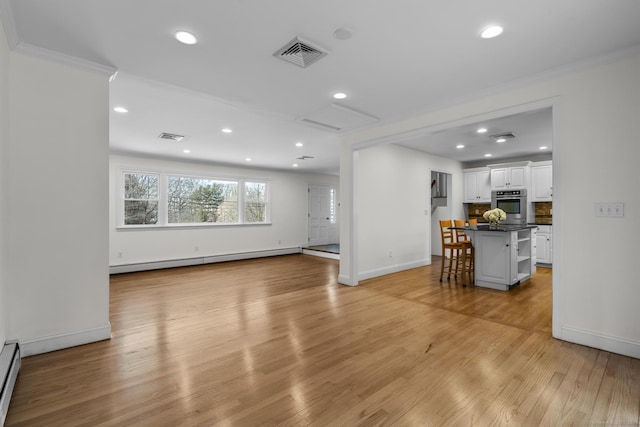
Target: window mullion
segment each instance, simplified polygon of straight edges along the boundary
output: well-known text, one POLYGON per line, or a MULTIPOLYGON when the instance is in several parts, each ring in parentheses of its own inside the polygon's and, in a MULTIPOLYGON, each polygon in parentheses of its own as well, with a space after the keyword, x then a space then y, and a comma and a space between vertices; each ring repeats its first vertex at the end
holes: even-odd
POLYGON ((238 218, 240 223, 246 223, 245 200, 245 184, 246 180, 242 179, 238 181, 238 205, 239 213, 238 218))
POLYGON ((166 173, 159 173, 159 206, 158 208, 159 224, 164 226, 168 225, 168 181, 166 173))

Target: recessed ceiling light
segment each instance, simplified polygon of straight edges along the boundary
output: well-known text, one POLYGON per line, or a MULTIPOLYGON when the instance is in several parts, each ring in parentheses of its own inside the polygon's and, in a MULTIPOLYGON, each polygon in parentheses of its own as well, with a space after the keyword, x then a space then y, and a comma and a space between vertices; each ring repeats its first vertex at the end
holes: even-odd
POLYGON ((175 38, 180 42, 184 44, 191 45, 195 44, 197 43, 197 39, 194 34, 184 31, 179 31, 175 33, 175 38))
POLYGON ((252 161, 252 158, 245 158, 245 161, 250 162, 252 161))
POLYGON ((487 128, 480 128, 475 132, 480 133, 485 133, 487 132, 487 128))
POLYGON ((460 149, 464 148, 464 145, 463 144, 459 144, 455 147, 458 149, 460 149))
POLYGON ((498 36, 503 32, 503 28, 502 27, 497 25, 493 25, 484 29, 481 33, 481 37, 485 39, 488 39, 493 38, 498 36))
POLYGON ((347 97, 346 93, 340 92, 338 92, 333 95, 333 97, 336 99, 345 99, 347 97))
POLYGON ((291 165, 293 166, 292 167, 296 168, 296 167, 300 166, 296 163, 295 163, 291 165))
POLYGON ((492 154, 488 153, 483 156, 485 157, 492 157, 492 154))
POLYGON ((220 130, 222 131, 220 132, 227 133, 232 133, 232 129, 228 128, 224 128, 220 130))
POLYGON ((189 154, 191 151, 191 150, 186 149, 182 151, 184 152, 183 153, 189 154))
POLYGON ((339 40, 347 40, 351 38, 352 36, 352 32, 350 29, 346 28, 342 27, 344 28, 339 28, 335 30, 333 34, 334 38, 338 39, 339 40))
POLYGON ((116 112, 121 113, 128 113, 128 109, 124 107, 120 106, 116 106, 113 110, 116 112))
POLYGON ((542 146, 538 148, 540 149, 538 150, 545 150, 549 148, 546 146, 542 146))
POLYGON ((497 137, 496 142, 501 143, 502 143, 506 142, 506 138, 502 137, 499 138, 498 139, 497 137))
POLYGON ((302 147, 303 145, 303 143, 302 142, 298 142, 294 145, 296 145, 296 147, 302 147))

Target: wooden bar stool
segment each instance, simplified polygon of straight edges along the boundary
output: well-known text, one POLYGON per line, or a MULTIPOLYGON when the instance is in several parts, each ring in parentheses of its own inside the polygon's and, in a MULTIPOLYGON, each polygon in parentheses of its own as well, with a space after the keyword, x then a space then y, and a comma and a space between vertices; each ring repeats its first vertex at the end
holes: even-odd
MULTIPOLYGON (((469 281, 473 284, 475 264, 475 252, 474 247, 470 238, 465 232, 464 230, 456 229, 456 242, 463 246, 461 257, 463 260, 463 264, 461 269, 461 273, 464 277, 465 273, 468 273, 469 281)), ((454 220, 454 227, 462 227, 468 224, 463 220, 454 220)), ((469 220, 468 225, 472 226, 477 225, 477 220, 469 220)))
POLYGON ((452 266, 455 258, 456 265, 454 272, 454 276, 457 276, 459 269, 459 256, 462 255, 462 265, 466 264, 466 248, 464 244, 456 242, 454 232, 449 228, 453 225, 451 220, 439 220, 440 225, 442 248, 442 256, 441 267, 440 282, 442 282, 445 268, 446 250, 449 249, 449 260, 447 280, 450 280, 450 276, 452 272, 452 266))

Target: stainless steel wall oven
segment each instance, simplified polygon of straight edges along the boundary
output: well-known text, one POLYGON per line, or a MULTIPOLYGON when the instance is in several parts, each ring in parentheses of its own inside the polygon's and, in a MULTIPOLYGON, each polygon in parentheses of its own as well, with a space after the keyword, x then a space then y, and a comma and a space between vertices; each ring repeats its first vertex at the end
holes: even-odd
POLYGON ((508 215, 504 223, 507 224, 527 224, 527 193, 526 189, 522 189, 518 190, 492 190, 492 209, 496 208, 500 208, 508 215))

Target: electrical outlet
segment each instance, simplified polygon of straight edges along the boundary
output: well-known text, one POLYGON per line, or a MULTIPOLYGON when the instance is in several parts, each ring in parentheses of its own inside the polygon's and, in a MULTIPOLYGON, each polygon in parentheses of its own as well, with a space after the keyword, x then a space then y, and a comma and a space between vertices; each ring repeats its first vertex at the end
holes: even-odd
POLYGON ((388 257, 391 258, 393 257, 393 255, 392 251, 389 251, 388 253, 388 257))
POLYGON ((194 249, 196 253, 197 252, 199 251, 199 247, 197 246, 196 245, 194 249))

